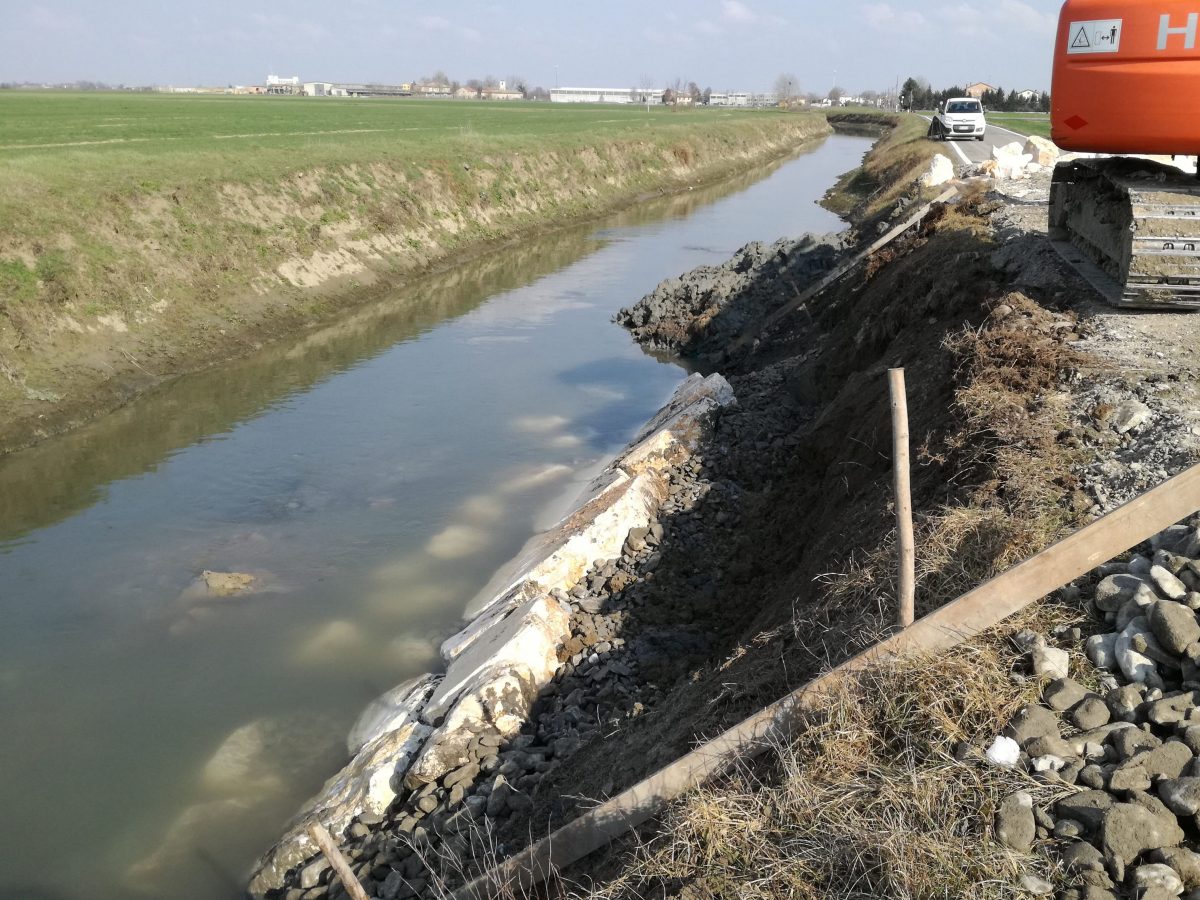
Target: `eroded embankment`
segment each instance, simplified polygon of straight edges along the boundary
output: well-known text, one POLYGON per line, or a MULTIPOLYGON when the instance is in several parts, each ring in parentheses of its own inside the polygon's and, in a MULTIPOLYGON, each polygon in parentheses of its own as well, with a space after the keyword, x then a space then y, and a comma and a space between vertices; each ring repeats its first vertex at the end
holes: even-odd
MULTIPOLYGON (((263 184, 201 177, 168 188, 132 186, 91 203, 87 222, 60 217, 55 233, 27 235, 9 226, 0 283, 0 451, 13 449, 107 411, 174 375, 245 353, 262 343, 329 318, 400 278, 540 229, 599 214, 647 195, 684 189, 781 156, 831 131, 821 115, 774 115, 714 122, 637 139, 581 138, 578 148, 494 150, 419 167, 397 158, 310 171, 299 166, 287 179, 263 184)), ((30 202, 62 202, 30 190, 30 202)))
MULTIPOLYGON (((913 481, 919 536, 922 612, 1046 543, 1079 518, 1070 501, 1072 448, 1057 441, 1070 413, 1061 385, 1077 360, 1074 317, 1046 310, 1028 295, 1012 291, 991 261, 996 244, 988 219, 992 207, 976 196, 953 210, 938 207, 915 233, 762 336, 753 351, 723 361, 736 401, 711 410, 698 441, 667 463, 649 522, 569 577, 574 585, 546 608, 567 614, 565 637, 543 687, 509 692, 529 707, 515 733, 494 716, 454 748, 453 762, 402 785, 384 811, 360 816, 343 835, 361 881, 382 897, 435 892, 579 814, 595 798, 620 790, 874 639, 891 614, 890 432, 885 369, 896 364, 907 368, 919 465, 913 481)), ((744 251, 728 266, 694 274, 661 288, 635 309, 644 339, 665 346, 703 346, 706 334, 735 335, 746 312, 767 313, 796 294, 795 279, 822 271, 823 246, 789 243, 744 251), (656 322, 671 322, 669 333, 653 331, 656 322)), ((341 890, 319 859, 287 882, 319 896, 341 890)), ((813 877, 811 896, 831 896, 838 883, 813 877)), ((641 884, 671 880, 647 871, 641 884)))

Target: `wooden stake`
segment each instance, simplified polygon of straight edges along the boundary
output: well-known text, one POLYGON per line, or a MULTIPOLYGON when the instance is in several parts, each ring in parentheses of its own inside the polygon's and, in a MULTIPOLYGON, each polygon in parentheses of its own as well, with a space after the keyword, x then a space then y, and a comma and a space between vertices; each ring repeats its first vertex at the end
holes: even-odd
POLYGON ((370 900, 348 863, 341 853, 328 830, 317 821, 309 826, 308 831, 327 860, 340 878, 347 893, 354 900, 370 900))
POLYGON ((888 370, 893 432, 894 486, 894 502, 896 511, 899 557, 898 624, 904 629, 913 623, 915 599, 915 554, 910 487, 909 438, 904 372, 901 367, 888 370))

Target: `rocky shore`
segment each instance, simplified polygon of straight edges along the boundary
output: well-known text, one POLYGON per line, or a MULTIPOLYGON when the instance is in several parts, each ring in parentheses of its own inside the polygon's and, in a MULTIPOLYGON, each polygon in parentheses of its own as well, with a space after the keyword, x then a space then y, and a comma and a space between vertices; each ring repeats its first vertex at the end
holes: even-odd
POLYGON ((666 543, 689 544, 687 529, 669 536, 659 518, 681 511, 711 490, 698 482, 703 463, 696 455, 720 413, 737 405, 731 389, 721 376, 692 376, 608 469, 591 484, 572 512, 556 527, 534 539, 515 560, 506 583, 465 628, 442 644, 447 672, 402 685, 375 701, 361 716, 347 741, 354 760, 297 816, 284 839, 263 858, 249 888, 252 896, 338 897, 343 890, 305 832, 316 821, 347 840, 347 850, 367 891, 382 898, 432 896, 491 860, 504 847, 495 835, 527 826, 543 777, 603 730, 640 715, 660 694, 642 675, 677 659, 677 652, 704 637, 668 631, 626 640, 628 624, 647 599, 639 587, 654 579, 666 543))

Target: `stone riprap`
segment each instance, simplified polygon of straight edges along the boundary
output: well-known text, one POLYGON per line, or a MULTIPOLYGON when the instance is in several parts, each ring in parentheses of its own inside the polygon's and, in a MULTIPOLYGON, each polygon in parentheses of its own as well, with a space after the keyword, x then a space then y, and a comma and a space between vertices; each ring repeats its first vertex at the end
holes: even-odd
MULTIPOLYGON (((1076 883, 1058 895, 1063 900, 1114 900, 1119 897, 1200 899, 1200 845, 1194 828, 1200 808, 1200 557, 1200 518, 1194 517, 1159 534, 1127 561, 1103 565, 1087 580, 1086 601, 1094 616, 1108 627, 1084 641, 1079 629, 1068 629, 1063 635, 1081 643, 1094 670, 1084 673, 1044 672, 1043 704, 1024 708, 1012 720, 999 738, 1014 741, 1020 756, 1004 762, 1024 768, 1035 777, 1068 790, 1047 811, 1030 807, 1028 792, 1007 797, 996 812, 995 837, 1014 850, 1029 851, 1035 845, 1056 855, 1076 883)), ((1041 636, 1024 633, 1017 637, 1027 645, 1033 671, 1052 649, 1041 636)), ((1078 587, 1066 589, 1074 600, 1078 587)))
POLYGON ((702 266, 665 281, 631 307, 620 310, 614 318, 644 347, 713 362, 721 361, 730 343, 751 323, 774 311, 783 302, 833 268, 846 248, 846 237, 831 234, 782 239, 771 244, 756 241, 741 248, 730 260, 718 266, 702 266))
POLYGON ((534 735, 522 733, 536 700, 557 694, 555 685, 577 682, 630 693, 621 683, 632 675, 629 665, 609 657, 624 646, 612 617, 589 605, 589 589, 618 590, 632 581, 632 562, 652 556, 663 532, 656 515, 678 505, 682 473, 708 431, 713 412, 736 404, 731 386, 720 375, 693 375, 585 492, 572 511, 556 527, 532 540, 497 582, 500 586, 466 627, 441 645, 447 672, 398 686, 372 703, 353 728, 347 743, 355 758, 294 819, 285 837, 261 860, 248 888, 255 897, 324 898, 343 891, 306 833, 310 823, 319 822, 353 846, 350 854, 361 880, 376 897, 414 898, 432 890, 423 856, 464 857, 472 834, 488 831, 487 823, 530 809, 530 792, 553 763, 579 747, 590 726, 566 715, 551 743, 539 743, 534 735))

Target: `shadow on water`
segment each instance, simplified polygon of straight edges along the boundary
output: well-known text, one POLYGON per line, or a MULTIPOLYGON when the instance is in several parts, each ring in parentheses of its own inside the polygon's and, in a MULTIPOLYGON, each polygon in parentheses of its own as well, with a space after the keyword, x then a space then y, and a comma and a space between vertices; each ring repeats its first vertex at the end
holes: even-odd
POLYGON ((426 276, 328 326, 209 371, 179 378, 96 422, 0 461, 0 495, 6 499, 0 518, 0 542, 12 541, 30 532, 60 522, 102 500, 108 483, 150 472, 178 450, 228 432, 288 398, 381 353, 397 343, 416 338, 442 322, 466 314, 496 294, 514 290, 576 262, 598 249, 615 230, 657 221, 688 218, 698 208, 742 190, 773 173, 788 160, 781 160, 751 172, 707 187, 643 202, 605 218, 599 228, 593 223, 557 231, 517 244, 507 245, 444 272, 426 276))

